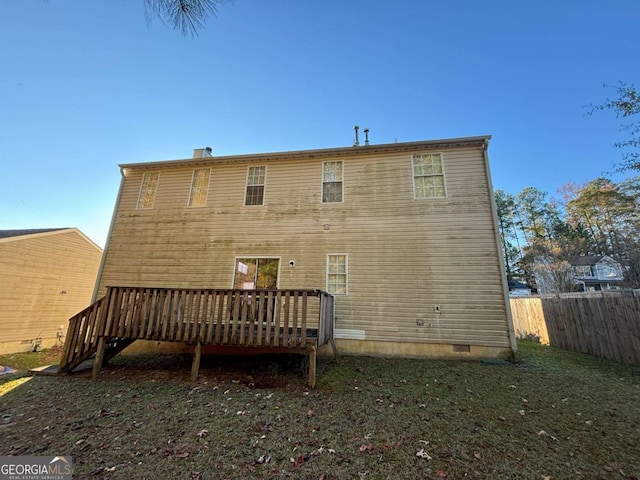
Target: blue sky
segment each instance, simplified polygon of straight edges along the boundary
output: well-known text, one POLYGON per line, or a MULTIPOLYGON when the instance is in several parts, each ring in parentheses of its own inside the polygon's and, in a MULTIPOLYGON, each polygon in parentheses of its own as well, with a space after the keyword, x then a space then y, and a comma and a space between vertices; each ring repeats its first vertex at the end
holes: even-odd
POLYGON ((540 0, 533 2, 506 0, 371 0, 329 1, 237 0, 221 9, 196 38, 186 37, 157 21, 147 23, 142 0, 24 0, 3 3, 0 27, 0 228, 78 227, 99 245, 104 245, 120 180, 118 164, 191 157, 192 149, 211 145, 215 155, 238 154, 347 146, 352 144, 354 124, 370 128, 372 144, 492 134, 489 151, 494 187, 515 193, 530 185, 552 194, 566 182, 584 183, 610 170, 621 154, 611 144, 627 137, 619 129, 621 122, 610 112, 587 116, 588 104, 600 102, 615 92, 602 86, 622 81, 640 86, 640 63, 638 59, 640 2, 636 0, 540 0))

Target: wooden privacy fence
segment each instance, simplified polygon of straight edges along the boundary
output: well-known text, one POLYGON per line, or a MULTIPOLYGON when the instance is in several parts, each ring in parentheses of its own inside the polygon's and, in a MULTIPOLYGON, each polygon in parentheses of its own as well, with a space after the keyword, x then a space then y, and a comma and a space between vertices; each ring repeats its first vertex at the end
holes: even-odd
POLYGON ((534 297, 528 298, 511 298, 510 302, 516 336, 520 338, 535 336, 543 343, 565 349, 584 353, 632 365, 640 365, 640 297, 617 297, 545 298, 534 297))
POLYGON ((216 345, 276 349, 309 354, 313 363, 310 367, 310 383, 315 380, 315 353, 318 346, 333 342, 334 297, 320 290, 173 289, 134 287, 107 287, 107 294, 89 307, 71 318, 59 371, 68 372, 95 353, 94 376, 101 366, 106 345, 115 342, 131 342, 137 339, 189 343, 196 346, 192 377, 197 375, 201 345, 216 345))

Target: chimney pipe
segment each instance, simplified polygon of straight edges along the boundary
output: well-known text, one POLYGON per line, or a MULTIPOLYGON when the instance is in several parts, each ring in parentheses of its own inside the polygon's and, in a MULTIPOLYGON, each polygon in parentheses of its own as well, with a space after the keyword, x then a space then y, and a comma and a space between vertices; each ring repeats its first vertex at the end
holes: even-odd
POLYGON ((365 136, 365 143, 364 141, 365 146, 368 146, 369 144, 369 128, 365 128, 364 130, 365 136))
POLYGON ((355 138, 353 146, 359 146, 359 142, 358 135, 359 126, 357 125, 355 125, 354 128, 355 134, 355 138))

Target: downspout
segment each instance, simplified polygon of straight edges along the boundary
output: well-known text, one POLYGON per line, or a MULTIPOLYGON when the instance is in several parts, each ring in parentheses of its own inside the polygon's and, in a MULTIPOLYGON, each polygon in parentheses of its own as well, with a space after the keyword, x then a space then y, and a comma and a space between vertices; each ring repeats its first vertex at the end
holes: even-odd
POLYGON ((490 197, 490 202, 493 221, 496 246, 499 262, 504 299, 507 318, 507 323, 509 339, 512 351, 514 355, 517 350, 517 343, 515 337, 512 314, 510 306, 510 301, 508 293, 508 283, 506 274, 506 270, 504 258, 502 252, 496 205, 488 157, 488 147, 489 139, 485 138, 483 146, 483 151, 490 197))
POLYGON ((100 263, 91 300, 91 305, 96 301, 99 290, 102 275, 109 248, 112 232, 119 206, 124 183, 125 178, 124 169, 120 166, 121 180, 114 208, 108 233, 100 263))

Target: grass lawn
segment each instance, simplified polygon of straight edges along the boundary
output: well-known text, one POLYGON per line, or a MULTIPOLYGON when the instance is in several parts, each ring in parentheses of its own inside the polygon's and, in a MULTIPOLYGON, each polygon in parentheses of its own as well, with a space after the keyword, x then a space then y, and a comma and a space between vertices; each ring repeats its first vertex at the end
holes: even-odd
MULTIPOLYGON (((198 382, 189 383, 190 357, 115 358, 96 382, 90 380, 90 372, 58 377, 28 377, 21 373, 0 377, 0 455, 71 455, 77 479, 351 479, 566 479, 570 478, 603 479, 640 478, 640 369, 521 341, 516 364, 490 365, 474 362, 341 357, 339 363, 321 362, 316 390, 305 390, 304 361, 297 357, 203 358, 198 382)), ((0 363, 18 368, 3 356, 0 363)), ((24 369, 37 358, 19 364, 24 369)))

